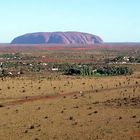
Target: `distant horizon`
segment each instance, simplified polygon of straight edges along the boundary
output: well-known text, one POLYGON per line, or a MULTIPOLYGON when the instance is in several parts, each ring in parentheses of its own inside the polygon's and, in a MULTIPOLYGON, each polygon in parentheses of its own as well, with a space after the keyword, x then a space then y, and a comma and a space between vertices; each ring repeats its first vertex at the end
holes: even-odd
MULTIPOLYGON (((57 30, 59 31, 54 31, 50 32, 52 31, 48 32, 43 31, 39 32, 41 31, 34 32, 30 32, 34 34, 35 33, 53 33, 57 32, 55 33, 60 32, 77 32, 84 33, 91 34, 93 33, 79 31, 67 31, 69 30, 65 31, 61 31, 57 30)), ((139 45, 140 41, 139 42, 131 41, 122 41, 118 42, 120 41, 113 42, 109 41, 105 42, 103 38, 100 36, 96 34, 92 34, 98 36, 102 38, 104 42, 103 41, 104 44, 109 43, 138 43, 139 45)), ((28 34, 31 34, 27 32, 27 33, 22 34, 13 38, 10 42, 0 42, 0 44, 10 44, 13 39, 20 36, 28 34)))
MULTIPOLYGON (((103 39, 102 36, 100 36, 100 35, 89 32, 75 31, 76 30, 72 31, 74 30, 70 31, 66 30, 67 31, 61 31, 57 30, 59 31, 52 31, 53 32, 78 32, 92 34, 98 36, 102 38, 105 44, 106 43, 140 43, 140 39, 139 41, 104 41, 104 37, 103 39)), ((32 33, 48 33, 46 32, 50 33, 49 32, 51 33, 51 31, 35 31, 37 32, 28 32, 18 35, 14 37, 8 42, 0 42, 0 44, 6 44, 4 43, 9 44, 10 44, 11 41, 15 38, 19 36, 20 36, 32 33)))
MULTIPOLYGON (((140 44, 140 42, 104 42, 101 44, 140 44)), ((11 44, 11 42, 0 42, 0 44, 5 44, 18 45, 44 45, 42 44, 11 44)), ((67 44, 70 45, 81 45, 79 44, 67 44)), ((44 44, 47 45, 54 45, 52 44, 44 44)), ((65 44, 57 44, 60 45, 67 45, 65 44)), ((92 45, 98 45, 96 44, 91 44, 92 45)), ((91 45, 89 44, 87 44, 87 45, 91 45)), ((55 45, 57 45, 56 43, 55 45)), ((100 45, 100 44, 99 43, 99 45, 100 45)))
POLYGON ((48 32, 63 31, 61 32, 70 31, 77 31, 84 32, 96 35, 101 37, 104 42, 140 42, 140 17, 139 19, 140 11, 139 7, 140 5, 140 0, 127 1, 129 0, 105 0, 107 1, 99 0, 72 0, 68 1, 64 0, 52 0, 54 1, 46 0, 14 0, 11 1, 7 0, 1 0, 0 9, 1 24, 0 29, 0 42, 2 43, 6 42, 10 42, 16 37, 27 33, 42 32, 48 32))

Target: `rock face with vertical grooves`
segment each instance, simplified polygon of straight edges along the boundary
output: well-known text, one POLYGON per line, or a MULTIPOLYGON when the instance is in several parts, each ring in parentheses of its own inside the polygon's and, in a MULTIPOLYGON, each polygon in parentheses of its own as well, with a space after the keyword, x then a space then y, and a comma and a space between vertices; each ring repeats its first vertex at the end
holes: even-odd
POLYGON ((103 43, 103 40, 98 36, 86 33, 78 32, 39 32, 37 33, 29 33, 15 38, 11 43, 12 44, 78 44, 82 45, 97 44, 103 43))

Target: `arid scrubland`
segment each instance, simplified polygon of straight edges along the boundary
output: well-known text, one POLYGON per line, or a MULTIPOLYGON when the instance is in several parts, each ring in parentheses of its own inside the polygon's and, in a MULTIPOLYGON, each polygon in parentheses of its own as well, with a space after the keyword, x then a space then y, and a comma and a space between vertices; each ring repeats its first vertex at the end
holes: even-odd
MULTIPOLYGON (((0 48, 3 50, 1 57, 1 62, 0 95, 0 140, 76 140, 140 140, 140 65, 135 62, 139 62, 139 48, 137 48, 135 52, 134 49, 115 49, 111 48, 107 49, 101 49, 97 48, 92 50, 85 50, 77 52, 77 48, 73 50, 65 49, 67 50, 40 50, 40 52, 32 48, 27 50, 22 48, 18 49, 23 53, 12 53, 10 48, 0 48), (85 71, 86 72, 84 76, 80 75, 66 75, 61 71, 51 71, 52 68, 57 69, 58 63, 48 62, 50 56, 54 56, 60 60, 65 60, 65 56, 69 60, 74 58, 76 69, 70 69, 73 70, 77 70, 77 68, 83 66, 87 70, 89 65, 95 67, 94 62, 102 62, 97 65, 105 65, 121 67, 128 67, 133 69, 133 74, 113 75, 113 76, 101 74, 90 75, 90 71, 85 71), (133 63, 127 62, 123 64, 124 59, 129 57, 116 57, 121 51, 125 55, 133 56, 131 55, 137 56, 133 63), (46 54, 45 62, 39 62, 41 55, 43 59, 46 54), (109 64, 106 61, 107 56, 109 56, 108 62, 113 60, 113 64, 109 64), (87 60, 82 63, 76 62, 78 57, 80 61, 87 60), (89 57, 91 57, 93 64, 89 62, 89 57), (25 55, 28 51, 29 56, 25 55), (6 53, 6 55, 2 54, 6 53), (20 72, 18 76, 18 72, 20 72)), ((71 63, 61 63, 60 68, 71 67, 71 63)), ((109 68, 107 71, 113 72, 109 68)))
POLYGON ((33 140, 60 139, 60 140, 65 139, 107 139, 111 140, 126 139, 139 139, 140 131, 140 113, 139 109, 140 105, 140 80, 139 73, 128 76, 123 76, 101 77, 89 77, 61 76, 45 78, 34 78, 28 77, 10 78, 6 78, 0 81, 0 112, 1 110, 0 119, 0 136, 2 140, 15 139, 29 139, 33 140))

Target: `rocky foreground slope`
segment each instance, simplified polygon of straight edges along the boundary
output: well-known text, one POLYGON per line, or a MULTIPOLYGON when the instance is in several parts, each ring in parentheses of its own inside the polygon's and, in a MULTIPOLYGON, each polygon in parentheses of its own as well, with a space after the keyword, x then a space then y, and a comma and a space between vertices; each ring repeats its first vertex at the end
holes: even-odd
POLYGON ((98 36, 86 33, 76 32, 40 32, 36 33, 29 33, 15 38, 11 43, 12 44, 79 44, 83 45, 94 44, 98 44, 103 43, 103 40, 98 36))

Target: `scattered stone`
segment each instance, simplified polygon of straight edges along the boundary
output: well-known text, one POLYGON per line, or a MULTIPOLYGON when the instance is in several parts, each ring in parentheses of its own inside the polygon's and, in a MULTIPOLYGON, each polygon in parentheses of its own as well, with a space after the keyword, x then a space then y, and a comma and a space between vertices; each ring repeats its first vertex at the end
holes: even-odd
POLYGON ((99 104, 99 102, 97 101, 95 102, 91 103, 93 104, 99 104))
POLYGON ((0 103, 0 108, 5 106, 1 104, 0 103))
POLYGON ((37 110, 40 110, 41 108, 42 107, 38 107, 37 110))
POLYGON ((29 129, 34 129, 35 128, 34 125, 31 125, 29 129))
POLYGON ((62 113, 64 113, 63 109, 61 112, 62 113))
POLYGON ((69 119, 69 120, 73 120, 73 119, 72 115, 69 119))
POLYGON ((136 118, 136 115, 135 115, 133 116, 132 117, 132 118, 136 118))
POLYGON ((123 117, 119 117, 119 120, 123 119, 121 118, 123 117))
POLYGON ((79 122, 76 122, 72 123, 72 125, 77 125, 78 123, 79 122))
POLYGON ((92 107, 89 107, 88 110, 92 109, 92 107))
POLYGON ((91 113, 87 114, 90 116, 93 114, 91 113))
POLYGON ((74 106, 73 108, 80 108, 78 106, 74 106))
POLYGON ((28 133, 28 129, 27 131, 26 129, 24 133, 28 133))
POLYGON ((97 112, 99 111, 94 111, 95 114, 99 113, 97 112))
POLYGON ((21 91, 24 93, 27 91, 23 90, 21 91))

